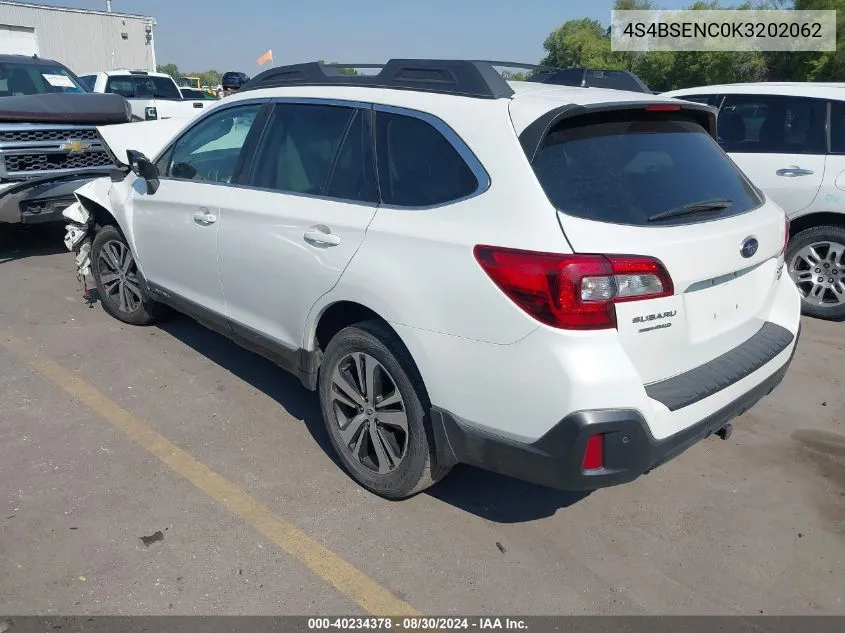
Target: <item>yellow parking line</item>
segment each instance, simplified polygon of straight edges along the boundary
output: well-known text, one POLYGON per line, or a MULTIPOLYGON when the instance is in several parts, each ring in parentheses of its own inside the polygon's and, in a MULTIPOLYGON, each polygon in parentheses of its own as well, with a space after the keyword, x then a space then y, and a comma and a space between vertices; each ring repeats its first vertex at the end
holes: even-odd
POLYGON ((50 359, 36 352, 19 339, 6 332, 0 332, 0 344, 34 368, 44 377, 85 405, 163 462, 174 472, 188 480, 212 499, 223 506, 232 514, 243 520, 313 572, 357 603, 365 612, 377 615, 419 615, 418 611, 339 556, 278 515, 167 439, 74 374, 50 359))

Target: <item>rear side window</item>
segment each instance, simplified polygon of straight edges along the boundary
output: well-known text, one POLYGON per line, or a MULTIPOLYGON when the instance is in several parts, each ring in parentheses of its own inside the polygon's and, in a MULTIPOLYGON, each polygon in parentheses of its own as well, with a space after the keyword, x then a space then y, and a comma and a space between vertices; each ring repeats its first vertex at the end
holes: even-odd
POLYGON ((797 97, 788 97, 765 95, 727 95, 719 112, 718 123, 718 139, 725 151, 741 153, 775 153, 824 154, 826 142, 825 134, 826 105, 823 100, 797 97))
POLYGON ((632 225, 685 224, 743 213, 762 204, 755 190, 702 127, 691 120, 652 113, 629 113, 575 118, 558 125, 547 135, 533 163, 534 170, 549 199, 560 210, 569 215, 603 222, 632 225), (659 219, 654 216, 709 201, 721 201, 723 209, 685 213, 659 219))
POLYGON ((357 111, 349 127, 332 171, 326 193, 328 196, 342 199, 369 202, 377 202, 377 194, 374 186, 375 180, 373 168, 373 159, 368 132, 369 126, 364 125, 365 114, 361 111, 357 111))
POLYGON ((284 104, 276 105, 269 121, 256 155, 255 166, 249 185, 284 192, 318 195, 324 195, 336 156, 356 110, 346 107, 315 105, 284 104))
POLYGON ((830 149, 832 154, 845 154, 845 102, 831 102, 831 106, 830 149))
POLYGON ((382 203, 390 205, 417 207, 441 204, 465 197, 476 191, 479 183, 473 172, 449 140, 429 123, 416 117, 378 111, 376 120, 378 169, 382 203))
POLYGON ((135 91, 133 82, 131 76, 116 76, 108 78, 105 89, 105 92, 118 94, 126 98, 135 98, 135 91))

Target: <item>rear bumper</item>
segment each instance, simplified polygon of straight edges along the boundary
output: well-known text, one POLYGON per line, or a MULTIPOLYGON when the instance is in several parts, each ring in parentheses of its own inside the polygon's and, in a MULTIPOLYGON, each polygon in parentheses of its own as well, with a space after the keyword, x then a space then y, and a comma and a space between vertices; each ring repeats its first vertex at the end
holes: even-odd
POLYGON ((444 464, 466 463, 488 470, 550 487, 567 490, 590 490, 629 482, 680 454, 689 447, 720 429, 774 390, 786 373, 797 348, 796 334, 791 356, 777 371, 747 392, 702 420, 658 441, 653 437, 643 416, 634 409, 610 409, 579 411, 568 415, 534 443, 523 443, 491 434, 466 424, 448 411, 432 407, 432 422, 438 461, 444 464), (581 466, 588 438, 597 433, 604 434, 604 469, 584 471, 581 466))
POLYGON ((96 178, 111 173, 110 169, 50 178, 43 178, 15 183, 11 186, 0 190, 0 223, 16 223, 33 224, 64 221, 62 211, 75 201, 74 191, 96 178))

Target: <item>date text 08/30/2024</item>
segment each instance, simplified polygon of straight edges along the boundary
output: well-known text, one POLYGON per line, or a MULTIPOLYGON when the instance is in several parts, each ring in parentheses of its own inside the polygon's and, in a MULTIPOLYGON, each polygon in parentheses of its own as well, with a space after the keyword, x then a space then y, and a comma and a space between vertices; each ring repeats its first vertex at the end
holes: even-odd
POLYGON ((516 618, 482 617, 419 617, 340 617, 332 618, 322 617, 308 618, 308 630, 359 630, 376 629, 425 630, 528 630, 528 624, 524 619, 516 618))

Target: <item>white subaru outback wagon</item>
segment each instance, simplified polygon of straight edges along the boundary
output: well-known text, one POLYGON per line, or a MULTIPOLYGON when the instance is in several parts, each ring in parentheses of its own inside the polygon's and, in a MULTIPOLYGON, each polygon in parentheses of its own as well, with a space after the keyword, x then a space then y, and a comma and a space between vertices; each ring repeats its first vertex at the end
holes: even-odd
POLYGON ((761 195, 715 143, 715 111, 709 106, 640 93, 503 80, 490 63, 458 60, 391 60, 376 74, 349 77, 317 62, 271 69, 190 123, 147 157, 139 151, 159 122, 107 127, 100 133, 127 166, 126 173, 79 191, 69 241, 90 264, 105 310, 127 324, 151 324, 168 305, 275 361, 318 393, 328 435, 345 469, 364 487, 388 498, 404 498, 434 483, 459 461, 560 489, 591 489, 631 481, 712 433, 727 434, 730 421, 773 390, 787 371, 799 334, 800 294, 783 270, 786 224, 783 212, 761 195), (140 144, 124 153, 131 136, 140 144))

